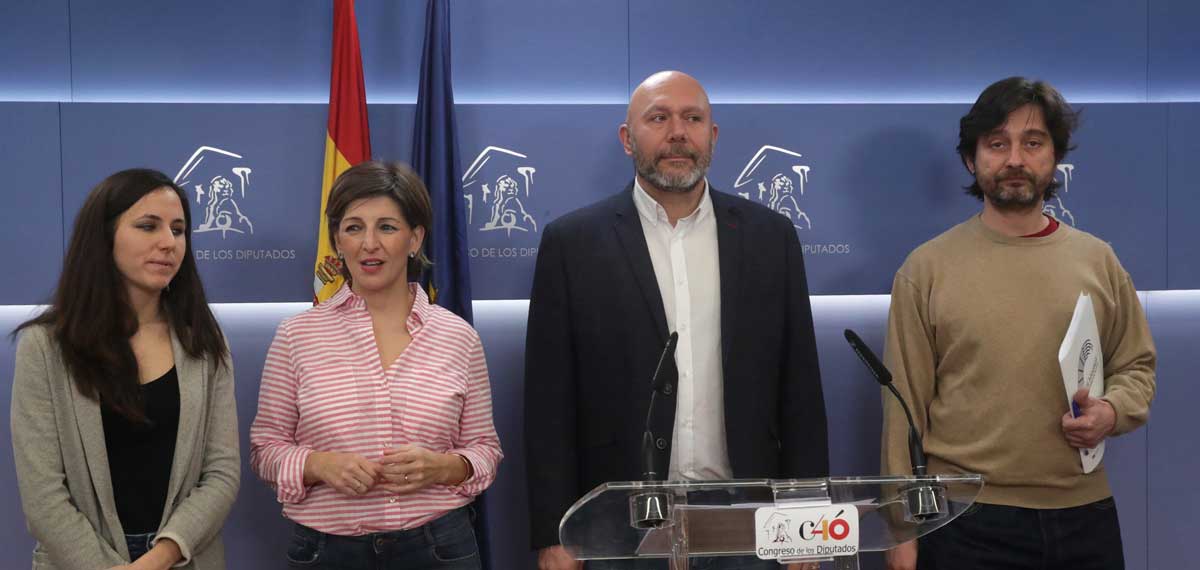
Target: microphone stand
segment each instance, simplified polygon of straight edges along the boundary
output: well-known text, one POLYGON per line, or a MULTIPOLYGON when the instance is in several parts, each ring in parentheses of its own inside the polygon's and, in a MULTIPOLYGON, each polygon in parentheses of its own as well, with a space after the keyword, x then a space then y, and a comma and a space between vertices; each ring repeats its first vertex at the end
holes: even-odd
POLYGON ((928 480, 926 456, 910 410, 905 400, 894 386, 891 374, 878 358, 854 331, 845 328, 844 336, 853 349, 878 383, 887 388, 899 401, 905 414, 909 428, 909 455, 913 473, 920 481, 901 490, 906 508, 905 521, 919 524, 944 518, 948 513, 944 486, 928 480))
MULTIPOLYGON (((663 481, 666 473, 660 473, 656 466, 657 462, 656 439, 652 429, 658 395, 668 385, 663 374, 664 367, 673 359, 678 340, 678 333, 673 331, 670 335, 651 378, 651 397, 647 412, 642 444, 643 480, 647 482, 663 481)), ((671 498, 668 492, 660 491, 647 491, 630 496, 631 526, 640 529, 654 529, 663 528, 670 523, 671 498)))

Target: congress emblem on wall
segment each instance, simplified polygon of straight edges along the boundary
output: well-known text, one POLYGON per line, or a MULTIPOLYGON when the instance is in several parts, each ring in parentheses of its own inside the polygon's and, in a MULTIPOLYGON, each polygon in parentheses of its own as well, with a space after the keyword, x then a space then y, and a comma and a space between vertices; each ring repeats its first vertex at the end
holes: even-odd
POLYGON ((243 211, 239 202, 245 198, 250 185, 251 169, 239 154, 211 146, 201 146, 184 162, 173 181, 188 193, 195 195, 196 205, 192 206, 192 218, 200 223, 192 231, 197 234, 218 231, 223 239, 230 233, 241 234, 254 234, 253 221, 243 211))
POLYGON ((788 218, 797 229, 812 230, 812 220, 808 212, 803 209, 801 204, 811 167, 800 162, 802 154, 778 146, 764 145, 759 149, 742 170, 733 186, 735 192, 743 198, 755 201, 788 218))
POLYGON ((461 177, 467 212, 467 225, 480 232, 502 232, 505 237, 511 238, 515 232, 532 234, 538 232, 538 221, 526 210, 526 205, 534 196, 533 192, 535 168, 526 154, 497 146, 486 146, 474 160, 461 177))
POLYGON ((1045 202, 1043 209, 1044 213, 1072 226, 1076 226, 1076 219, 1073 212, 1067 208, 1065 201, 1069 192, 1069 188, 1073 175, 1075 169, 1075 165, 1067 163, 1057 165, 1057 172, 1061 174, 1060 181, 1062 185, 1058 190, 1057 195, 1049 201, 1045 202))

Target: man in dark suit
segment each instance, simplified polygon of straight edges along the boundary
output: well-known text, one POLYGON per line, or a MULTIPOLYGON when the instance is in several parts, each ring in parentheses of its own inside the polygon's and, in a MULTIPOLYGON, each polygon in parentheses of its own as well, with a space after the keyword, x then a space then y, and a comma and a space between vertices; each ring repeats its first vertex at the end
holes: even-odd
POLYGON ((651 392, 650 381, 671 331, 680 334, 673 364, 669 363, 657 403, 654 449, 659 478, 693 480, 827 476, 828 468, 826 421, 803 258, 795 230, 787 219, 758 204, 711 189, 705 178, 718 132, 705 91, 694 78, 670 70, 649 76, 634 92, 619 137, 637 172, 634 181, 617 195, 559 218, 545 229, 539 250, 530 304, 525 363, 525 433, 532 541, 542 570, 579 567, 559 544, 558 523, 572 503, 601 482, 642 479, 642 438, 651 392))

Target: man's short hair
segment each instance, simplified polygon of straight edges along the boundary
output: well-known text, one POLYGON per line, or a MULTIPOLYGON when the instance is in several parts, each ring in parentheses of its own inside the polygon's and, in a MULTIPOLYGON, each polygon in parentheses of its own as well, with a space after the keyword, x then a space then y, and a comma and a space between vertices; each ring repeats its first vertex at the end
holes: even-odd
MULTIPOLYGON (((968 159, 974 163, 978 139, 1003 125, 1012 112, 1028 104, 1039 105, 1053 142, 1056 166, 1075 147, 1070 145, 1070 137, 1078 125, 1078 115, 1054 87, 1043 81, 1033 81, 1019 76, 1004 79, 991 84, 981 94, 968 113, 960 119, 960 130, 957 150, 965 167, 968 159)), ((1053 198, 1060 183, 1053 178, 1043 194, 1044 201, 1053 198)), ((975 180, 966 189, 967 193, 981 200, 984 194, 975 180)))

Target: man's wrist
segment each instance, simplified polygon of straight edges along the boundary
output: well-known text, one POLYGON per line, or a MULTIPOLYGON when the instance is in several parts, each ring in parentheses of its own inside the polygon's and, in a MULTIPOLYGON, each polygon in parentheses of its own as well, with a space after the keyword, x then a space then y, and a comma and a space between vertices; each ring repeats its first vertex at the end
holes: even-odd
POLYGON ((1115 407, 1109 400, 1101 398, 1100 401, 1107 406, 1110 414, 1109 419, 1110 419, 1104 433, 1104 437, 1107 437, 1111 435, 1116 431, 1117 421, 1117 415, 1115 407))

